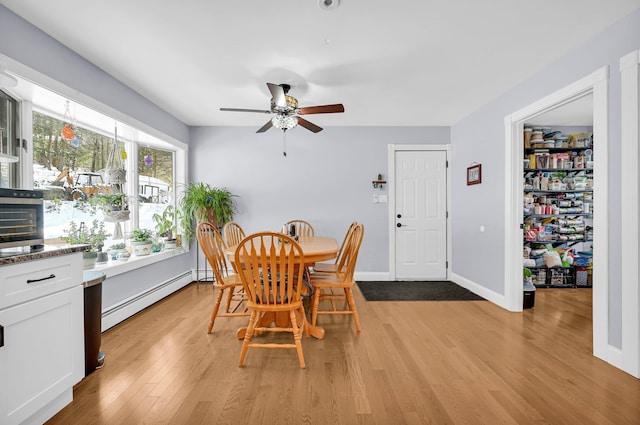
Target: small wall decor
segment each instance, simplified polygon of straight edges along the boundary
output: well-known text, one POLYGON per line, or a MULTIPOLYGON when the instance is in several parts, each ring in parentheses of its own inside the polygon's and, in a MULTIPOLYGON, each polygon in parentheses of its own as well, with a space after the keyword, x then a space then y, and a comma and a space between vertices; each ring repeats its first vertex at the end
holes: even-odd
POLYGON ((383 181, 383 176, 382 174, 378 174, 377 179, 372 181, 373 188, 380 189, 382 189, 387 182, 384 179, 383 181))
POLYGON ((481 164, 476 164, 467 168, 467 185, 471 185, 480 184, 482 180, 481 164))

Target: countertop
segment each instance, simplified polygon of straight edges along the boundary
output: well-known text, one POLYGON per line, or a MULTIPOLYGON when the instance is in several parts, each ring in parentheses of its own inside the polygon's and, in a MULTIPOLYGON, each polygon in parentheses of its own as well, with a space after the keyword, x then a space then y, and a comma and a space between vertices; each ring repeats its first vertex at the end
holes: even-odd
POLYGON ((87 245, 45 245, 43 249, 36 252, 21 251, 17 249, 15 250, 5 250, 0 252, 0 266, 27 262, 39 259, 49 258, 57 256, 64 255, 76 252, 86 251, 87 245))

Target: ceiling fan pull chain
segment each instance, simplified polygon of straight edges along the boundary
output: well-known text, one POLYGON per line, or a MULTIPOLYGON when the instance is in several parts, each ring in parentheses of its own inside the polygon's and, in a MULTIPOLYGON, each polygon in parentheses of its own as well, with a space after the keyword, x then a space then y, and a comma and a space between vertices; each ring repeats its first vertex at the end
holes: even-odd
POLYGON ((287 130, 283 131, 283 156, 285 157, 287 156, 286 149, 286 131, 287 130))

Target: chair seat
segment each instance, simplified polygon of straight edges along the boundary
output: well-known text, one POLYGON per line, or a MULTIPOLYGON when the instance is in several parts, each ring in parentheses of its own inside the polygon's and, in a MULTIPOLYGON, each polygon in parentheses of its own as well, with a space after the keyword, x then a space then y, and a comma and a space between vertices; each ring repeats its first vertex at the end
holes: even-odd
POLYGON ((223 288, 227 288, 233 286, 242 286, 242 282, 241 277, 237 274, 228 274, 230 275, 226 275, 223 282, 214 281, 214 286, 216 287, 223 288))
POLYGON ((299 309, 302 305, 302 300, 285 304, 263 304, 250 301, 252 300, 247 300, 246 303, 247 307, 251 310, 262 311, 270 311, 277 312, 290 311, 299 309))
POLYGON ((350 287, 354 285, 355 281, 347 279, 343 279, 343 274, 333 274, 317 275, 313 274, 311 278, 311 283, 314 288, 321 287, 350 287))
POLYGON ((337 270, 337 265, 334 263, 316 263, 313 267, 313 272, 320 272, 335 273, 337 270))

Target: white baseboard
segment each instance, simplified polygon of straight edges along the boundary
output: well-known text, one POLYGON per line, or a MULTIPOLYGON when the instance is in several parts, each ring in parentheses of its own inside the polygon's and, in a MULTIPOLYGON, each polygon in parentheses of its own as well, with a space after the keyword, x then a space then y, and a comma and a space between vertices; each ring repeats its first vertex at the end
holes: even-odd
POLYGON ((68 388, 55 398, 44 406, 30 417, 20 424, 27 425, 37 425, 44 424, 61 410, 73 401, 73 388, 68 388))
POLYGON ((209 269, 193 269, 191 273, 193 282, 194 281, 207 282, 213 282, 214 278, 213 270, 209 269))
POLYGON ((507 305, 507 301, 504 295, 498 294, 470 280, 455 273, 451 273, 451 280, 457 284, 469 290, 474 293, 499 306, 508 310, 507 305))
POLYGON ((389 281, 391 280, 388 272, 357 272, 357 270, 354 274, 354 279, 357 281, 389 281))
POLYGON ((109 307, 103 311, 102 318, 102 333, 114 326, 139 312, 192 282, 192 272, 189 271, 157 285, 143 292, 130 297, 115 305, 109 307))

